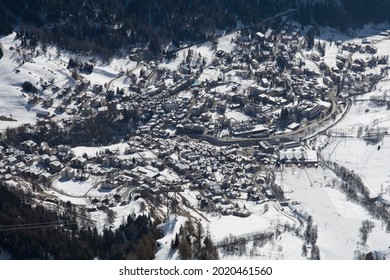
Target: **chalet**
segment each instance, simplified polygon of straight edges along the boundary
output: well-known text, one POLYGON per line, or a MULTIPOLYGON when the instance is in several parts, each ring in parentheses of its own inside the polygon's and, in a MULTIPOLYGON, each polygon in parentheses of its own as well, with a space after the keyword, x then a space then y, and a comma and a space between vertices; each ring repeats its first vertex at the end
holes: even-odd
POLYGON ((56 173, 60 171, 63 167, 62 163, 60 161, 56 160, 54 161, 52 161, 49 165, 50 169, 52 173, 56 173))
POLYGON ((49 164, 51 162, 50 157, 48 154, 44 154, 40 156, 38 161, 40 161, 38 162, 44 165, 49 164))
POLYGON ((183 79, 173 85, 168 88, 167 89, 170 95, 173 95, 186 88, 192 81, 193 80, 183 79))
POLYGON ((87 163, 87 159, 86 159, 82 157, 74 157, 76 158, 72 158, 70 163, 72 167, 77 168, 81 168, 85 167, 87 163))
POLYGON ((117 180, 111 179, 107 179, 102 182, 100 187, 103 189, 114 189, 119 187, 119 182, 117 180))
POLYGON ((29 140, 22 142, 21 145, 25 152, 28 153, 34 153, 37 149, 38 145, 33 141, 32 140, 29 140))
POLYGON ((159 83, 159 84, 152 86, 151 85, 148 89, 147 87, 147 93, 149 96, 153 96, 158 94, 162 92, 162 91, 167 88, 166 87, 165 83, 159 83))
POLYGON ((196 104, 192 107, 191 114, 193 116, 199 116, 204 112, 206 103, 205 103, 204 99, 202 102, 196 104))
POLYGON ((71 151, 71 147, 68 145, 58 145, 57 148, 57 155, 62 158, 67 156, 70 152, 71 151))
POLYGON ((41 174, 45 171, 41 169, 30 169, 30 174, 31 178, 36 179, 38 180, 40 176, 40 174, 41 174))
POLYGON ((374 46, 368 45, 367 44, 365 49, 367 53, 372 54, 376 54, 377 52, 377 48, 374 46))
POLYGON ((19 162, 17 158, 14 156, 13 156, 6 158, 5 161, 7 164, 11 166, 17 164, 15 163, 19 162))
POLYGON ((51 107, 53 104, 54 103, 53 98, 48 98, 50 99, 45 99, 43 102, 43 106, 46 107, 51 107))
POLYGON ((288 141, 290 142, 286 142, 281 145, 283 147, 281 148, 288 149, 294 148, 301 147, 301 144, 299 142, 293 141, 288 141))
POLYGON ((62 168, 61 174, 61 178, 66 180, 73 179, 77 172, 78 171, 72 168, 68 167, 63 169, 62 168))
POLYGON ((251 214, 248 210, 244 209, 240 209, 238 210, 233 210, 232 213, 234 216, 245 218, 250 216, 251 214))
POLYGON ((49 181, 52 176, 50 173, 46 172, 41 172, 43 173, 39 174, 39 181, 44 182, 49 182, 49 181))
POLYGON ((321 115, 322 111, 322 107, 318 105, 316 105, 311 108, 308 108, 308 109, 304 111, 304 117, 305 117, 309 120, 313 120, 317 118, 321 115))
POLYGON ((174 165, 173 168, 178 174, 182 174, 186 173, 189 169, 189 165, 185 164, 178 163, 174 165))
POLYGON ((66 110, 66 106, 63 104, 59 104, 56 109, 59 113, 64 113, 66 110))
POLYGON ((222 190, 220 185, 214 182, 210 182, 209 189, 213 196, 218 196, 222 195, 222 190))
POLYGON ((25 156, 27 157, 24 157, 22 161, 24 162, 26 166, 30 166, 34 163, 34 159, 31 157, 25 156))
POLYGON ((259 42, 263 42, 265 38, 265 35, 261 32, 257 32, 256 34, 257 38, 261 41, 259 42))
POLYGON ((24 162, 18 162, 18 163, 12 166, 17 172, 19 172, 26 168, 26 166, 24 162))
POLYGON ((287 129, 294 130, 298 129, 300 126, 300 124, 295 122, 291 123, 291 124, 287 126, 287 129))

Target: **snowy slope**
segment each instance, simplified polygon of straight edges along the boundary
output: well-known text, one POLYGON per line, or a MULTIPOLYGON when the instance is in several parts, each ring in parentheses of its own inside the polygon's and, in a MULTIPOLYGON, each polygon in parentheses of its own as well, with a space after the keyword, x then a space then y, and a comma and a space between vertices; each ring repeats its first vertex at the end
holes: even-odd
MULTIPOLYGON (((20 40, 15 40, 16 33, 0 38, 0 43, 3 47, 4 56, 0 61, 0 130, 4 130, 8 127, 16 127, 22 124, 29 123, 35 123, 36 119, 36 112, 45 110, 39 102, 33 106, 27 102, 32 93, 23 92, 22 87, 23 82, 28 81, 32 83, 37 89, 38 96, 43 100, 55 97, 51 89, 54 86, 60 89, 66 86, 74 86, 75 80, 71 77, 71 73, 67 68, 68 62, 70 58, 76 59, 89 62, 90 58, 80 56, 66 51, 60 52, 54 46, 49 46, 44 53, 40 47, 33 53, 28 50, 24 52, 19 50, 20 40), (43 85, 48 87, 45 89, 41 86, 43 85)), ((126 71, 131 71, 137 67, 136 62, 123 58, 114 58, 108 63, 104 63, 100 61, 95 61, 93 70, 91 74, 82 74, 82 76, 91 82, 91 84, 105 85, 112 81, 111 86, 123 86, 123 79, 114 83, 117 79, 119 73, 126 71)), ((59 105, 60 100, 54 99, 54 105, 59 105)), ((55 114, 54 106, 47 111, 55 114)), ((57 118, 67 118, 68 114, 63 114, 57 118)))
POLYGON ((0 120, 0 129, 3 130, 8 127, 15 127, 25 123, 33 123, 35 119, 35 110, 30 110, 27 103, 28 99, 26 94, 21 91, 21 86, 24 81, 30 81, 35 85, 39 80, 38 75, 39 71, 47 80, 54 76, 54 75, 40 67, 31 63, 24 63, 24 66, 16 60, 17 56, 14 51, 10 50, 10 47, 14 46, 14 34, 1 38, 0 41, 3 46, 3 51, 4 55, 0 62, 0 117, 7 117, 16 121, 8 121, 0 120), (20 73, 16 74, 17 69, 20 73))
POLYGON ((367 252, 368 249, 375 249, 386 248, 390 242, 390 235, 383 230, 381 222, 372 218, 363 208, 347 200, 345 194, 341 193, 334 185, 336 178, 334 174, 328 170, 318 169, 311 169, 287 168, 278 174, 277 178, 277 182, 282 185, 286 193, 287 198, 300 203, 295 207, 302 212, 312 216, 314 224, 318 225, 318 237, 317 244, 320 249, 321 259, 353 259, 355 256, 355 250, 359 249, 367 252), (365 248, 361 248, 357 245, 360 241, 359 229, 362 225, 362 221, 367 219, 374 222, 375 226, 373 230, 370 234, 365 248))
MULTIPOLYGON (((375 93, 370 93, 357 97, 360 101, 356 101, 352 106, 347 116, 328 132, 332 137, 328 146, 322 152, 325 159, 330 160, 342 165, 355 172, 359 175, 370 190, 370 196, 374 197, 381 194, 388 200, 390 197, 390 179, 389 175, 390 139, 386 134, 377 144, 370 143, 364 140, 364 136, 370 131, 388 131, 390 128, 390 121, 389 112, 384 105, 379 107, 373 105, 369 100, 370 97, 379 93, 379 88, 375 93)), ((388 81, 378 84, 382 94, 388 90, 388 81)))

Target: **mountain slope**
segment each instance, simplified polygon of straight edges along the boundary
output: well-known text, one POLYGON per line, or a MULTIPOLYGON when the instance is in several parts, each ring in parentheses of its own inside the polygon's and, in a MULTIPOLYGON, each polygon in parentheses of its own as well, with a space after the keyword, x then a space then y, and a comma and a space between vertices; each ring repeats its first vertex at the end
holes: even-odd
POLYGON ((246 1, 234 0, 215 0, 209 1, 199 0, 185 1, 163 0, 132 0, 126 1, 114 0, 110 1, 100 0, 96 1, 66 0, 47 1, 41 0, 4 0, 0 5, 2 16, 0 24, 0 34, 8 34, 15 30, 32 35, 41 42, 58 44, 63 47, 85 53, 95 53, 108 58, 116 52, 125 50, 132 46, 149 43, 149 47, 155 53, 159 53, 161 45, 174 41, 176 46, 180 41, 190 40, 195 41, 203 40, 210 36, 210 32, 235 28, 238 20, 247 25, 260 23, 266 18, 290 9, 297 9, 294 18, 305 25, 315 23, 336 27, 347 28, 347 23, 362 24, 369 21, 379 22, 385 20, 390 9, 389 1, 374 0, 370 1, 338 0, 327 1, 323 0, 250 0, 246 1))

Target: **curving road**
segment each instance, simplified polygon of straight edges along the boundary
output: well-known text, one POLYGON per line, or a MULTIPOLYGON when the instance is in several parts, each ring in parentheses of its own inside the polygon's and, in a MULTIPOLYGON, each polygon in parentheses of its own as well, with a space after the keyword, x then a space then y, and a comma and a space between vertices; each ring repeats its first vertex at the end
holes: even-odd
MULTIPOLYGON (((331 91, 329 95, 331 102, 331 109, 329 113, 323 118, 307 125, 308 126, 301 127, 296 130, 291 132, 278 135, 273 135, 266 137, 244 138, 240 138, 224 139, 218 138, 211 136, 206 135, 186 134, 192 138, 206 141, 212 144, 218 146, 225 146, 237 144, 241 146, 250 146, 257 145, 259 141, 281 140, 287 141, 295 139, 303 140, 308 139, 313 137, 313 135, 305 137, 304 133, 314 128, 319 127, 327 122, 331 119, 335 117, 338 109, 337 99, 335 95, 337 91, 337 87, 334 87, 331 91)), ((327 129, 332 126, 340 120, 335 120, 327 129)), ((324 130, 315 133, 315 135, 324 131, 324 130)))

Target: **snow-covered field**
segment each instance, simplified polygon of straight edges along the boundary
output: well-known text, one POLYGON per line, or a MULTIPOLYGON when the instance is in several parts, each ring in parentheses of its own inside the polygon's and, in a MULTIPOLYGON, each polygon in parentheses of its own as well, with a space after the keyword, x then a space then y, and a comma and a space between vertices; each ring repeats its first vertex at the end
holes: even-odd
POLYGON ((346 196, 332 185, 336 178, 334 174, 328 170, 320 169, 303 169, 291 167, 285 169, 277 175, 277 182, 282 185, 288 199, 299 202, 296 208, 302 213, 306 213, 313 217, 313 223, 318 226, 318 237, 317 244, 320 249, 321 259, 353 259, 355 256, 355 250, 361 249, 358 244, 360 241, 359 229, 363 220, 369 220, 374 222, 375 226, 373 230, 369 235, 364 251, 387 248, 390 241, 390 235, 384 231, 381 222, 372 218, 363 208, 347 200, 346 196))
POLYGON ((58 190, 63 194, 65 194, 69 196, 75 196, 84 197, 92 188, 92 187, 97 183, 91 180, 85 181, 63 180, 59 179, 61 180, 55 180, 53 183, 53 187, 58 190))
POLYGON ((126 143, 121 143, 119 144, 112 145, 108 146, 94 147, 89 147, 81 146, 73 148, 72 150, 77 157, 84 155, 82 154, 86 154, 89 156, 96 156, 96 153, 103 152, 108 149, 109 150, 114 152, 118 151, 120 153, 118 154, 123 154, 126 148, 130 146, 126 143))
POLYGON ((368 144, 367 142, 362 139, 332 139, 332 142, 323 151, 324 158, 329 159, 345 167, 359 175, 370 191, 370 196, 374 197, 382 194, 384 198, 390 199, 390 169, 389 165, 390 151, 390 142, 388 137, 385 137, 383 141, 377 145, 368 144), (378 146, 380 146, 380 150, 378 150, 378 146))
POLYGON ((322 152, 325 159, 333 161, 353 171, 361 177, 370 191, 370 196, 374 197, 380 194, 388 198, 390 197, 390 169, 389 165, 390 151, 390 138, 386 135, 375 144, 364 140, 364 136, 370 132, 373 133, 380 131, 387 132, 390 127, 390 121, 389 110, 384 106, 373 106, 369 100, 370 96, 376 96, 379 91, 381 92, 385 91, 388 84, 387 82, 380 82, 376 93, 368 93, 355 98, 362 101, 356 101, 352 106, 348 114, 334 127, 328 133, 334 137, 329 138, 329 143, 322 152))
POLYGON ((227 119, 231 119, 240 122, 242 122, 250 120, 250 117, 243 113, 236 110, 227 110, 225 113, 225 115, 227 119))
MULTIPOLYGON (((282 232, 280 236, 273 240, 269 241, 263 246, 255 246, 252 239, 254 235, 262 233, 275 233, 277 228, 282 228, 287 224, 293 227, 299 228, 299 221, 294 217, 292 213, 281 211, 280 207, 277 202, 264 202, 260 204, 244 199, 233 200, 241 209, 245 208, 251 212, 251 216, 244 218, 230 215, 226 216, 213 213, 206 214, 204 211, 202 216, 194 215, 202 221, 203 227, 210 235, 215 244, 223 244, 226 238, 233 236, 237 238, 245 238, 248 240, 245 248, 247 253, 243 255, 235 255, 226 254, 219 246, 219 254, 221 259, 304 259, 301 255, 302 250, 303 240, 291 232, 282 232)), ((196 193, 186 190, 183 195, 195 208, 198 203, 196 199, 196 193)), ((171 233, 172 238, 168 238, 168 245, 175 234, 171 233)), ((160 253, 157 254, 161 257, 160 253)))

